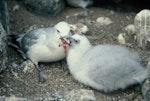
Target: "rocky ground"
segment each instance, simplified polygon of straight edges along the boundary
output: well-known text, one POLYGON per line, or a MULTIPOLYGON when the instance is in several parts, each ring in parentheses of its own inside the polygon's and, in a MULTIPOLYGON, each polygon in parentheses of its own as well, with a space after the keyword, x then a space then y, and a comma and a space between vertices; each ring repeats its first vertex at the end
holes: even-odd
MULTIPOLYGON (((48 77, 48 81, 42 84, 38 82, 37 72, 36 71, 31 63, 22 59, 18 52, 11 48, 9 50, 9 60, 8 69, 0 75, 0 96, 11 96, 13 95, 19 97, 24 97, 29 99, 33 99, 43 101, 59 100, 64 101, 61 99, 67 99, 67 98, 71 92, 75 90, 79 93, 81 89, 90 91, 91 96, 95 97, 96 101, 141 101, 143 98, 141 92, 141 86, 139 85, 132 86, 125 90, 119 90, 112 93, 106 94, 83 85, 74 80, 72 76, 66 69, 62 69, 59 62, 51 63, 40 63, 40 68, 48 77), (31 67, 28 70, 27 67, 31 67), (48 100, 42 100, 47 99, 48 100)), ((82 23, 88 26, 89 30, 86 35, 89 39, 93 45, 102 44, 119 44, 117 38, 120 33, 124 33, 129 36, 126 39, 126 44, 123 46, 126 46, 137 52, 141 56, 143 65, 146 66, 147 60, 150 55, 150 51, 140 48, 137 44, 133 39, 133 35, 126 32, 124 28, 128 25, 134 23, 134 18, 137 12, 118 12, 102 8, 96 8, 92 7, 87 9, 77 8, 66 8, 62 13, 57 16, 53 18, 47 18, 40 16, 38 16, 26 10, 25 8, 18 6, 17 2, 12 0, 13 1, 8 1, 8 7, 10 18, 10 34, 18 34, 26 32, 29 28, 38 27, 46 27, 51 26, 55 24, 60 21, 66 21, 71 24, 82 23), (96 22, 96 19, 100 17, 107 17, 111 19, 112 23, 108 25, 102 25, 96 22)), ((70 101, 73 99, 68 99, 70 101)))

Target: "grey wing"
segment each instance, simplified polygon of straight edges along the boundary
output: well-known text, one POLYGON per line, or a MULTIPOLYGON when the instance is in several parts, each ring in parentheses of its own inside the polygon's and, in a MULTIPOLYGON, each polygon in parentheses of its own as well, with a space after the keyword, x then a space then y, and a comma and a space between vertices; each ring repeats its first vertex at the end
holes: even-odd
POLYGON ((36 32, 34 31, 27 33, 22 39, 20 44, 21 50, 25 52, 26 53, 28 51, 29 47, 36 43, 36 41, 38 38, 38 36, 36 36, 36 32))
POLYGON ((22 50, 26 53, 31 46, 37 43, 39 38, 40 38, 40 34, 41 36, 42 34, 46 36, 48 35, 51 30, 51 28, 38 28, 40 29, 33 30, 25 34, 21 41, 21 45, 20 45, 22 50))

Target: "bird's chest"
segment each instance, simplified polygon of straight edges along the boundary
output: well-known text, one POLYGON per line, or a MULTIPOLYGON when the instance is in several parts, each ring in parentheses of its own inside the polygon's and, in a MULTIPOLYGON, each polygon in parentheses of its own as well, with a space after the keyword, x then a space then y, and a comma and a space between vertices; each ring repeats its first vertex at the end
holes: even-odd
POLYGON ((27 53, 29 57, 30 58, 31 58, 37 61, 42 62, 51 62, 58 61, 64 58, 65 58, 65 54, 62 47, 58 47, 60 46, 52 43, 51 43, 47 45, 48 44, 38 43, 33 45, 32 45, 28 51, 27 53))
MULTIPOLYGON (((63 48, 58 46, 56 47, 54 47, 48 48, 47 54, 45 54, 45 57, 42 53, 43 57, 43 60, 48 61, 46 62, 53 61, 58 61, 64 58, 65 58, 66 54, 64 52, 63 48)), ((41 55, 41 57, 42 57, 42 56, 41 55)))

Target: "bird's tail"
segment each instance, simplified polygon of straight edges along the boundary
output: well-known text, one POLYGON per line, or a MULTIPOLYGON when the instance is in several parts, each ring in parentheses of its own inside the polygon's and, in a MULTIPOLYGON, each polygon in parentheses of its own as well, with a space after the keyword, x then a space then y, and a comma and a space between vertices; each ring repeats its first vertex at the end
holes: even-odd
POLYGON ((24 35, 25 34, 21 34, 19 35, 9 35, 9 38, 8 45, 14 48, 19 49, 20 48, 20 44, 21 40, 24 35))
POLYGON ((142 70, 141 70, 134 79, 138 82, 141 83, 146 79, 148 78, 148 70, 146 69, 142 70))
POLYGON ((17 41, 17 35, 9 35, 9 38, 8 45, 13 47, 14 48, 18 49, 19 47, 19 43, 17 41))
POLYGON ((15 49, 17 49, 18 52, 21 53, 21 54, 24 59, 28 59, 27 58, 26 54, 22 51, 20 45, 21 47, 21 41, 25 34, 24 32, 23 34, 15 35, 8 35, 9 37, 8 44, 7 42, 8 46, 10 46, 15 49))

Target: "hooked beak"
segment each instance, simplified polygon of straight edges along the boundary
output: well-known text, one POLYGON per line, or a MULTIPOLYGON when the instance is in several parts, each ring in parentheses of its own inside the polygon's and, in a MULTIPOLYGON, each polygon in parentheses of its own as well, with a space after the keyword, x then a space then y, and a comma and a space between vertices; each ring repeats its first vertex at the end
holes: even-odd
POLYGON ((69 37, 61 37, 60 39, 62 43, 62 46, 66 46, 70 45, 71 41, 70 43, 69 37))
POLYGON ((61 42, 61 46, 63 47, 65 55, 67 52, 67 47, 70 43, 70 40, 64 37, 62 37, 60 38, 61 42))

